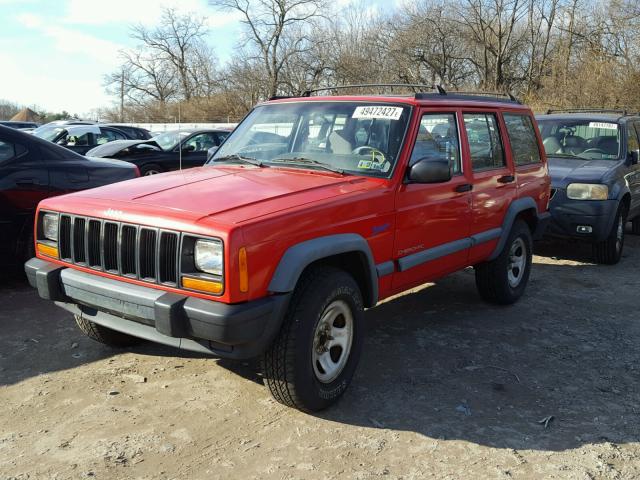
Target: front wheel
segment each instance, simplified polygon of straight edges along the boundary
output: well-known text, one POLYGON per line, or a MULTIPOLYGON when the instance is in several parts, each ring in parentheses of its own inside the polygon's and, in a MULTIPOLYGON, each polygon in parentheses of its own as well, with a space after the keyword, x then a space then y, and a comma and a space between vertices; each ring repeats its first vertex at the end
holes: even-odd
POLYGON ((143 166, 142 166, 140 170, 141 177, 142 176, 149 176, 158 174, 164 172, 163 168, 156 164, 147 164, 143 166))
POLYGON ((517 220, 514 224, 502 252, 493 260, 475 266, 475 275, 477 288, 482 298, 489 302, 503 305, 515 303, 524 293, 530 274, 532 261, 532 239, 531 232, 527 224, 521 220, 517 220))
POLYGON ((360 290, 354 279, 344 271, 331 267, 316 267, 305 273, 297 286, 280 332, 263 357, 263 370, 267 386, 275 399, 282 404, 306 411, 317 411, 326 408, 338 400, 350 384, 360 356, 364 336, 363 303, 360 290))
POLYGON ((95 341, 109 346, 122 348, 132 346, 140 343, 144 340, 108 328, 90 321, 80 315, 74 315, 76 323, 82 332, 88 337, 95 341))
POLYGON ((621 257, 625 238, 625 233, 626 215, 624 206, 622 205, 617 209, 615 220, 611 230, 605 240, 593 244, 593 254, 597 263, 613 265, 618 263, 621 257))

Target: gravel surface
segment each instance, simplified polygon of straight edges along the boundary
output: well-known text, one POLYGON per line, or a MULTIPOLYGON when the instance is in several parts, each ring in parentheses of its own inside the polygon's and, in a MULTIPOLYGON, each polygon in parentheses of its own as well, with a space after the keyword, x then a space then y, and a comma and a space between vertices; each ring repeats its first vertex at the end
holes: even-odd
POLYGON ((41 299, 24 282, 9 275, 1 280, 0 343, 0 479, 231 479, 431 478, 458 479, 509 478, 627 479, 640 478, 640 320, 637 309, 640 292, 640 238, 628 236, 623 261, 615 267, 592 265, 589 246, 548 242, 537 244, 534 270, 525 296, 516 306, 499 308, 483 303, 476 292, 471 268, 388 301, 365 313, 370 325, 361 362, 351 387, 336 407, 316 415, 303 414, 275 403, 264 388, 256 365, 234 363, 197 356, 149 343, 129 350, 112 350, 82 336, 68 313, 41 299))

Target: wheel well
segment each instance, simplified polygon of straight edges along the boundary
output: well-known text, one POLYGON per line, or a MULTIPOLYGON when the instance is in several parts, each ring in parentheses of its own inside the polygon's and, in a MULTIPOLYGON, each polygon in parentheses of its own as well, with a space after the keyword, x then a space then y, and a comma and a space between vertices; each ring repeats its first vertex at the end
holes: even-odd
POLYGON ((317 260, 313 262, 304 269, 302 275, 311 268, 320 265, 326 265, 341 269, 353 276, 360 289, 365 306, 370 307, 375 304, 376 299, 373 299, 373 287, 371 284, 371 280, 367 258, 363 253, 352 251, 334 255, 317 260))
POLYGON ((524 210, 517 215, 516 220, 521 219, 527 223, 531 232, 535 232, 537 225, 538 220, 537 217, 537 213, 533 208, 524 210))

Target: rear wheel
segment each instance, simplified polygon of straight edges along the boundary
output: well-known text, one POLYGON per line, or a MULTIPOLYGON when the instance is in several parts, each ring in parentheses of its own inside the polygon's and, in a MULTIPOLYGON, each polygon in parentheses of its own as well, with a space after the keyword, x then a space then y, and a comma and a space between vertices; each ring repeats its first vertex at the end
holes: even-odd
POLYGON ((356 368, 362 348, 364 323, 362 295, 354 279, 344 271, 331 267, 317 267, 305 273, 297 286, 280 332, 263 357, 263 370, 267 386, 275 399, 281 403, 305 411, 316 411, 326 408, 338 400, 350 383, 356 368))
POLYGON ((74 315, 75 320, 81 331, 91 339, 104 344, 115 347, 126 347, 135 345, 141 343, 143 340, 108 328, 90 321, 84 318, 80 315, 74 315))
POLYGON ((163 168, 156 164, 146 164, 141 167, 140 172, 141 176, 148 176, 158 174, 164 172, 163 168))
POLYGON ((531 232, 527 224, 521 220, 517 220, 512 227, 510 234, 501 253, 493 260, 475 266, 475 272, 476 284, 481 297, 487 301, 498 304, 511 304, 518 300, 524 292, 529 278, 532 260, 532 239, 531 232))
POLYGON ((617 264, 621 257, 624 244, 625 235, 626 213, 624 205, 620 205, 616 213, 616 217, 611 230, 606 239, 593 245, 593 254, 597 263, 602 264, 617 264))

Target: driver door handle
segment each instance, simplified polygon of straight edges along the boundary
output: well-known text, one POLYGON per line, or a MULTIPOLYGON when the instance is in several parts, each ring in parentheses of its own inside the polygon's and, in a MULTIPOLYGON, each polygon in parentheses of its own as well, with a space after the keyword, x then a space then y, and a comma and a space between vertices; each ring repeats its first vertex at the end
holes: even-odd
POLYGON ((473 186, 469 183, 464 183, 466 184, 461 184, 455 187, 455 191, 459 193, 467 192, 472 190, 473 186))

